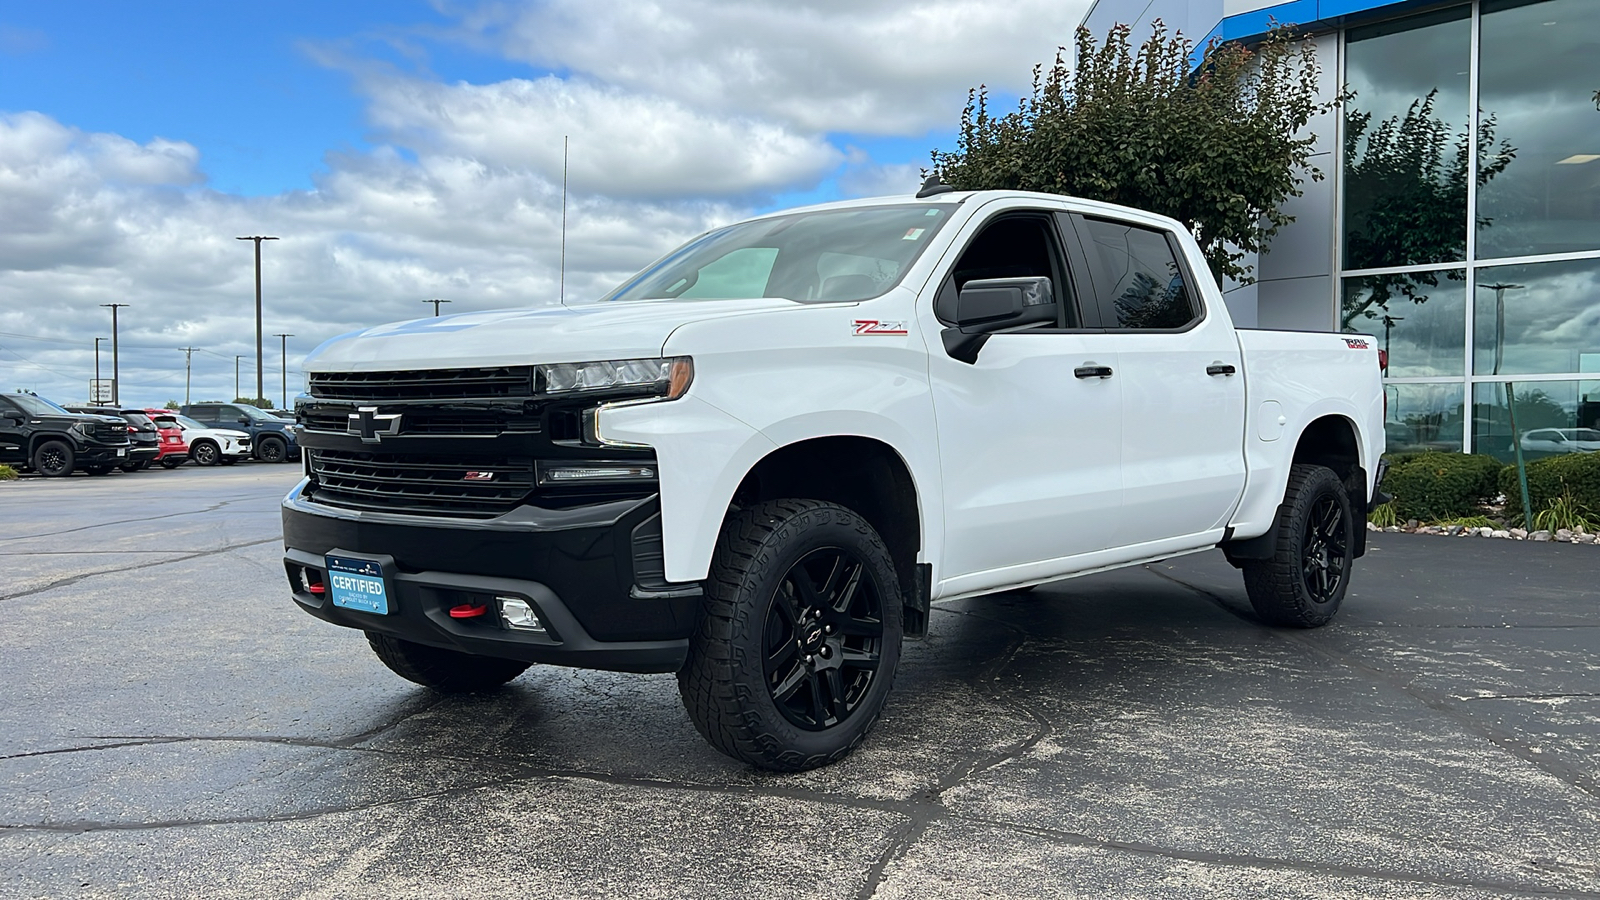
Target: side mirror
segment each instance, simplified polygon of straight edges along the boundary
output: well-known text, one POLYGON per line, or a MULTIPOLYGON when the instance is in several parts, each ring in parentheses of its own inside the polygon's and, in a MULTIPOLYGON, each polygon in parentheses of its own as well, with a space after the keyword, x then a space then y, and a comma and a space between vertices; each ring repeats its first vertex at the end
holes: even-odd
POLYGON ((249 418, 241 417, 235 420, 237 424, 244 425, 249 425, 249 418))
POLYGON ((955 312, 956 325, 942 331, 942 337, 947 353, 953 358, 969 364, 975 363, 978 353, 991 334, 1015 328, 1057 322, 1058 308, 1050 279, 1042 277, 1026 277, 976 280, 968 282, 958 293, 955 312))

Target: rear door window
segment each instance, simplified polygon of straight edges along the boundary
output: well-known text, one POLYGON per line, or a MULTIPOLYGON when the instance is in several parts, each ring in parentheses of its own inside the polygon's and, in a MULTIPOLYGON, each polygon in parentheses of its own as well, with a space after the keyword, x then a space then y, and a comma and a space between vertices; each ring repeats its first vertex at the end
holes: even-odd
POLYGON ((1176 330, 1185 328, 1199 318, 1191 289, 1173 243, 1165 232, 1107 219, 1084 217, 1078 221, 1084 230, 1083 237, 1091 263, 1102 323, 1109 329, 1128 330, 1176 330))

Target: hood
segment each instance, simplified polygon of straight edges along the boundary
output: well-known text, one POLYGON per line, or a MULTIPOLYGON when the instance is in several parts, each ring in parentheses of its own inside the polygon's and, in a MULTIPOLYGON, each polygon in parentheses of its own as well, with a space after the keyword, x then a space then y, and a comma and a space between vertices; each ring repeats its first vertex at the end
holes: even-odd
POLYGON ((333 338, 314 350, 306 359, 306 371, 370 371, 515 365, 658 357, 669 334, 680 325, 705 319, 769 309, 796 308, 801 305, 778 297, 746 300, 672 300, 596 303, 581 306, 465 313, 383 325, 333 338))

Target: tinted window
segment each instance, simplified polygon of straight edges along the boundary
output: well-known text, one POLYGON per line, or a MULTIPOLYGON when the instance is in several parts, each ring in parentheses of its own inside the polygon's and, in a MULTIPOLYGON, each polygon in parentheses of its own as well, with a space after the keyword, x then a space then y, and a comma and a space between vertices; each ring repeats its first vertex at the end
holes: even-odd
POLYGON ((970 281, 1002 278, 1041 277, 1051 279, 1054 297, 1065 314, 1065 327, 1078 327, 1071 289, 1058 274, 1056 243, 1049 220, 1026 215, 1003 218, 986 226, 962 253, 951 273, 951 281, 941 293, 936 305, 936 315, 948 322, 954 322, 956 293, 970 281))
POLYGON ((1098 264, 1095 274, 1095 288, 1099 298, 1102 317, 1106 326, 1127 329, 1164 329, 1181 328, 1195 319, 1194 310, 1181 268, 1164 233, 1127 224, 1098 219, 1083 219, 1087 229, 1087 250, 1098 264))

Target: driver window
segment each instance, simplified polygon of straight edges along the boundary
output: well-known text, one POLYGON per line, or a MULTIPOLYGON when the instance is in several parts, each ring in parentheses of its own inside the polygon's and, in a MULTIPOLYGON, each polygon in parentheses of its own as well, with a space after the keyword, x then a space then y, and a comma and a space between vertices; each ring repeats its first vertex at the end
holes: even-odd
POLYGON ((999 278, 1043 277, 1051 280, 1053 293, 1065 318, 1052 327, 1079 327, 1072 292, 1065 275, 1051 223, 1048 219, 1032 216, 1010 216, 995 221, 985 227, 962 253, 937 298, 935 311, 939 318, 947 322, 955 321, 956 293, 970 281, 999 278))

